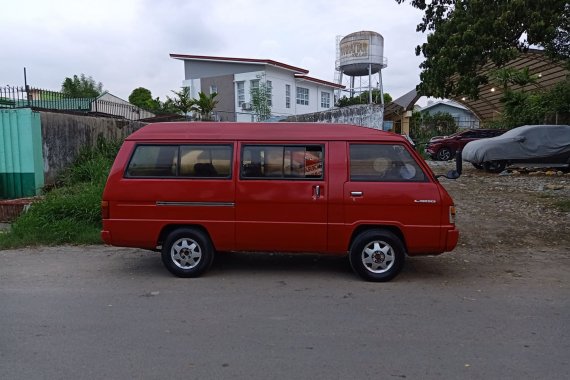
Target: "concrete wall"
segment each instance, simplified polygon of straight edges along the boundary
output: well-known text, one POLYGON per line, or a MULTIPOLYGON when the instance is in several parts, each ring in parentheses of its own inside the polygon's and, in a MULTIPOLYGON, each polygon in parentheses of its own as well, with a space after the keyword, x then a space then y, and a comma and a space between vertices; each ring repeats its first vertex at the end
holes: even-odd
POLYGON ((147 123, 111 118, 96 117, 47 112, 40 112, 42 140, 43 146, 43 169, 45 177, 44 181, 46 185, 54 184, 56 176, 73 161, 82 147, 95 144, 99 136, 111 140, 123 139, 147 123))
POLYGON ((383 117, 383 106, 374 104, 375 105, 357 105, 339 108, 334 108, 330 110, 319 112, 288 117, 285 121, 288 122, 304 122, 327 123, 332 123, 351 124, 369 127, 371 128, 382 129, 383 117))

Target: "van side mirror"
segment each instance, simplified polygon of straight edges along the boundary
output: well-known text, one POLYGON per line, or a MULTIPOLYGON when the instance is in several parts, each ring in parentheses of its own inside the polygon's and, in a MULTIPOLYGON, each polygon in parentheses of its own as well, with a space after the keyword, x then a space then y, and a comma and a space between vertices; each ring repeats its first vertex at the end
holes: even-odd
POLYGON ((456 166, 455 170, 449 170, 447 174, 443 175, 436 175, 436 178, 444 177, 448 179, 455 179, 459 178, 462 173, 462 153, 459 149, 456 153, 456 166))

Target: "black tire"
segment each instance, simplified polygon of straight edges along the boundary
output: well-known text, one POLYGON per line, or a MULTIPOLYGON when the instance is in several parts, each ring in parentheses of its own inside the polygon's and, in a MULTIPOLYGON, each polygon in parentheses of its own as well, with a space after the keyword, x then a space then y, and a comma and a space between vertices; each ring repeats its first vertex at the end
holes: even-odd
POLYGON ((441 161, 448 161, 452 159, 453 157, 451 150, 448 148, 444 147, 439 150, 438 151, 436 155, 437 159, 441 161))
POLYGON ((367 230, 358 235, 354 240, 350 248, 349 257, 350 263, 353 271, 365 280, 376 282, 385 282, 391 280, 402 270, 405 260, 405 249, 401 240, 392 232, 385 230, 367 230))
POLYGON ((200 230, 192 228, 180 228, 169 234, 163 245, 161 257, 164 265, 171 273, 179 277, 198 277, 208 270, 213 261, 214 255, 214 251, 213 246, 208 236, 200 230))
POLYGON ((483 163, 483 165, 484 169, 488 172, 493 173, 499 173, 503 171, 506 168, 507 164, 505 161, 491 161, 483 163))
POLYGON ((480 170, 484 169, 483 165, 474 163, 472 163, 473 167, 475 167, 475 168, 480 170))

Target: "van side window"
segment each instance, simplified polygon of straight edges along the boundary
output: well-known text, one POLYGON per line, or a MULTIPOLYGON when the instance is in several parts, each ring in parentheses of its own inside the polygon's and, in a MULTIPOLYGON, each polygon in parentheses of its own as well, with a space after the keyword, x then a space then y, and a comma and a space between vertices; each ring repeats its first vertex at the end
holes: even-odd
POLYGON ((247 178, 311 179, 319 179, 323 178, 323 146, 294 146, 272 145, 270 146, 245 146, 242 153, 241 164, 241 178, 247 178))
POLYGON ((422 182, 428 179, 418 164, 404 146, 396 144, 350 144, 350 181, 357 181, 403 182, 422 182))
POLYGON ((227 145, 140 145, 137 146, 128 166, 126 173, 126 177, 179 177, 202 178, 231 178, 231 168, 232 146, 227 145))
POLYGON ((178 146, 174 145, 138 145, 129 163, 126 173, 126 177, 172 177, 176 175, 176 166, 178 159, 178 146))
POLYGON ((231 177, 231 167, 232 147, 228 145, 184 145, 180 147, 180 164, 179 175, 183 177, 214 178, 227 178, 231 177))

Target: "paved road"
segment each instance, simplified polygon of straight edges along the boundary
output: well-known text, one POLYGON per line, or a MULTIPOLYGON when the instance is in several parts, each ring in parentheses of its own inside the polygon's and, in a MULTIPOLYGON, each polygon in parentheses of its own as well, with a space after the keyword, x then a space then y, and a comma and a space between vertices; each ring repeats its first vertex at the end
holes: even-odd
POLYGON ((0 379, 94 379, 157 378, 220 379, 225 378, 268 379, 570 379, 569 294, 570 287, 568 251, 543 252, 539 258, 534 253, 520 252, 522 260, 508 260, 507 256, 486 251, 477 256, 461 250, 438 257, 410 259, 404 272, 393 282, 383 284, 363 283, 350 272, 347 262, 339 258, 243 255, 235 254, 218 259, 207 276, 197 279, 175 279, 163 268, 157 253, 97 246, 93 247, 61 247, 0 251, 0 379))

